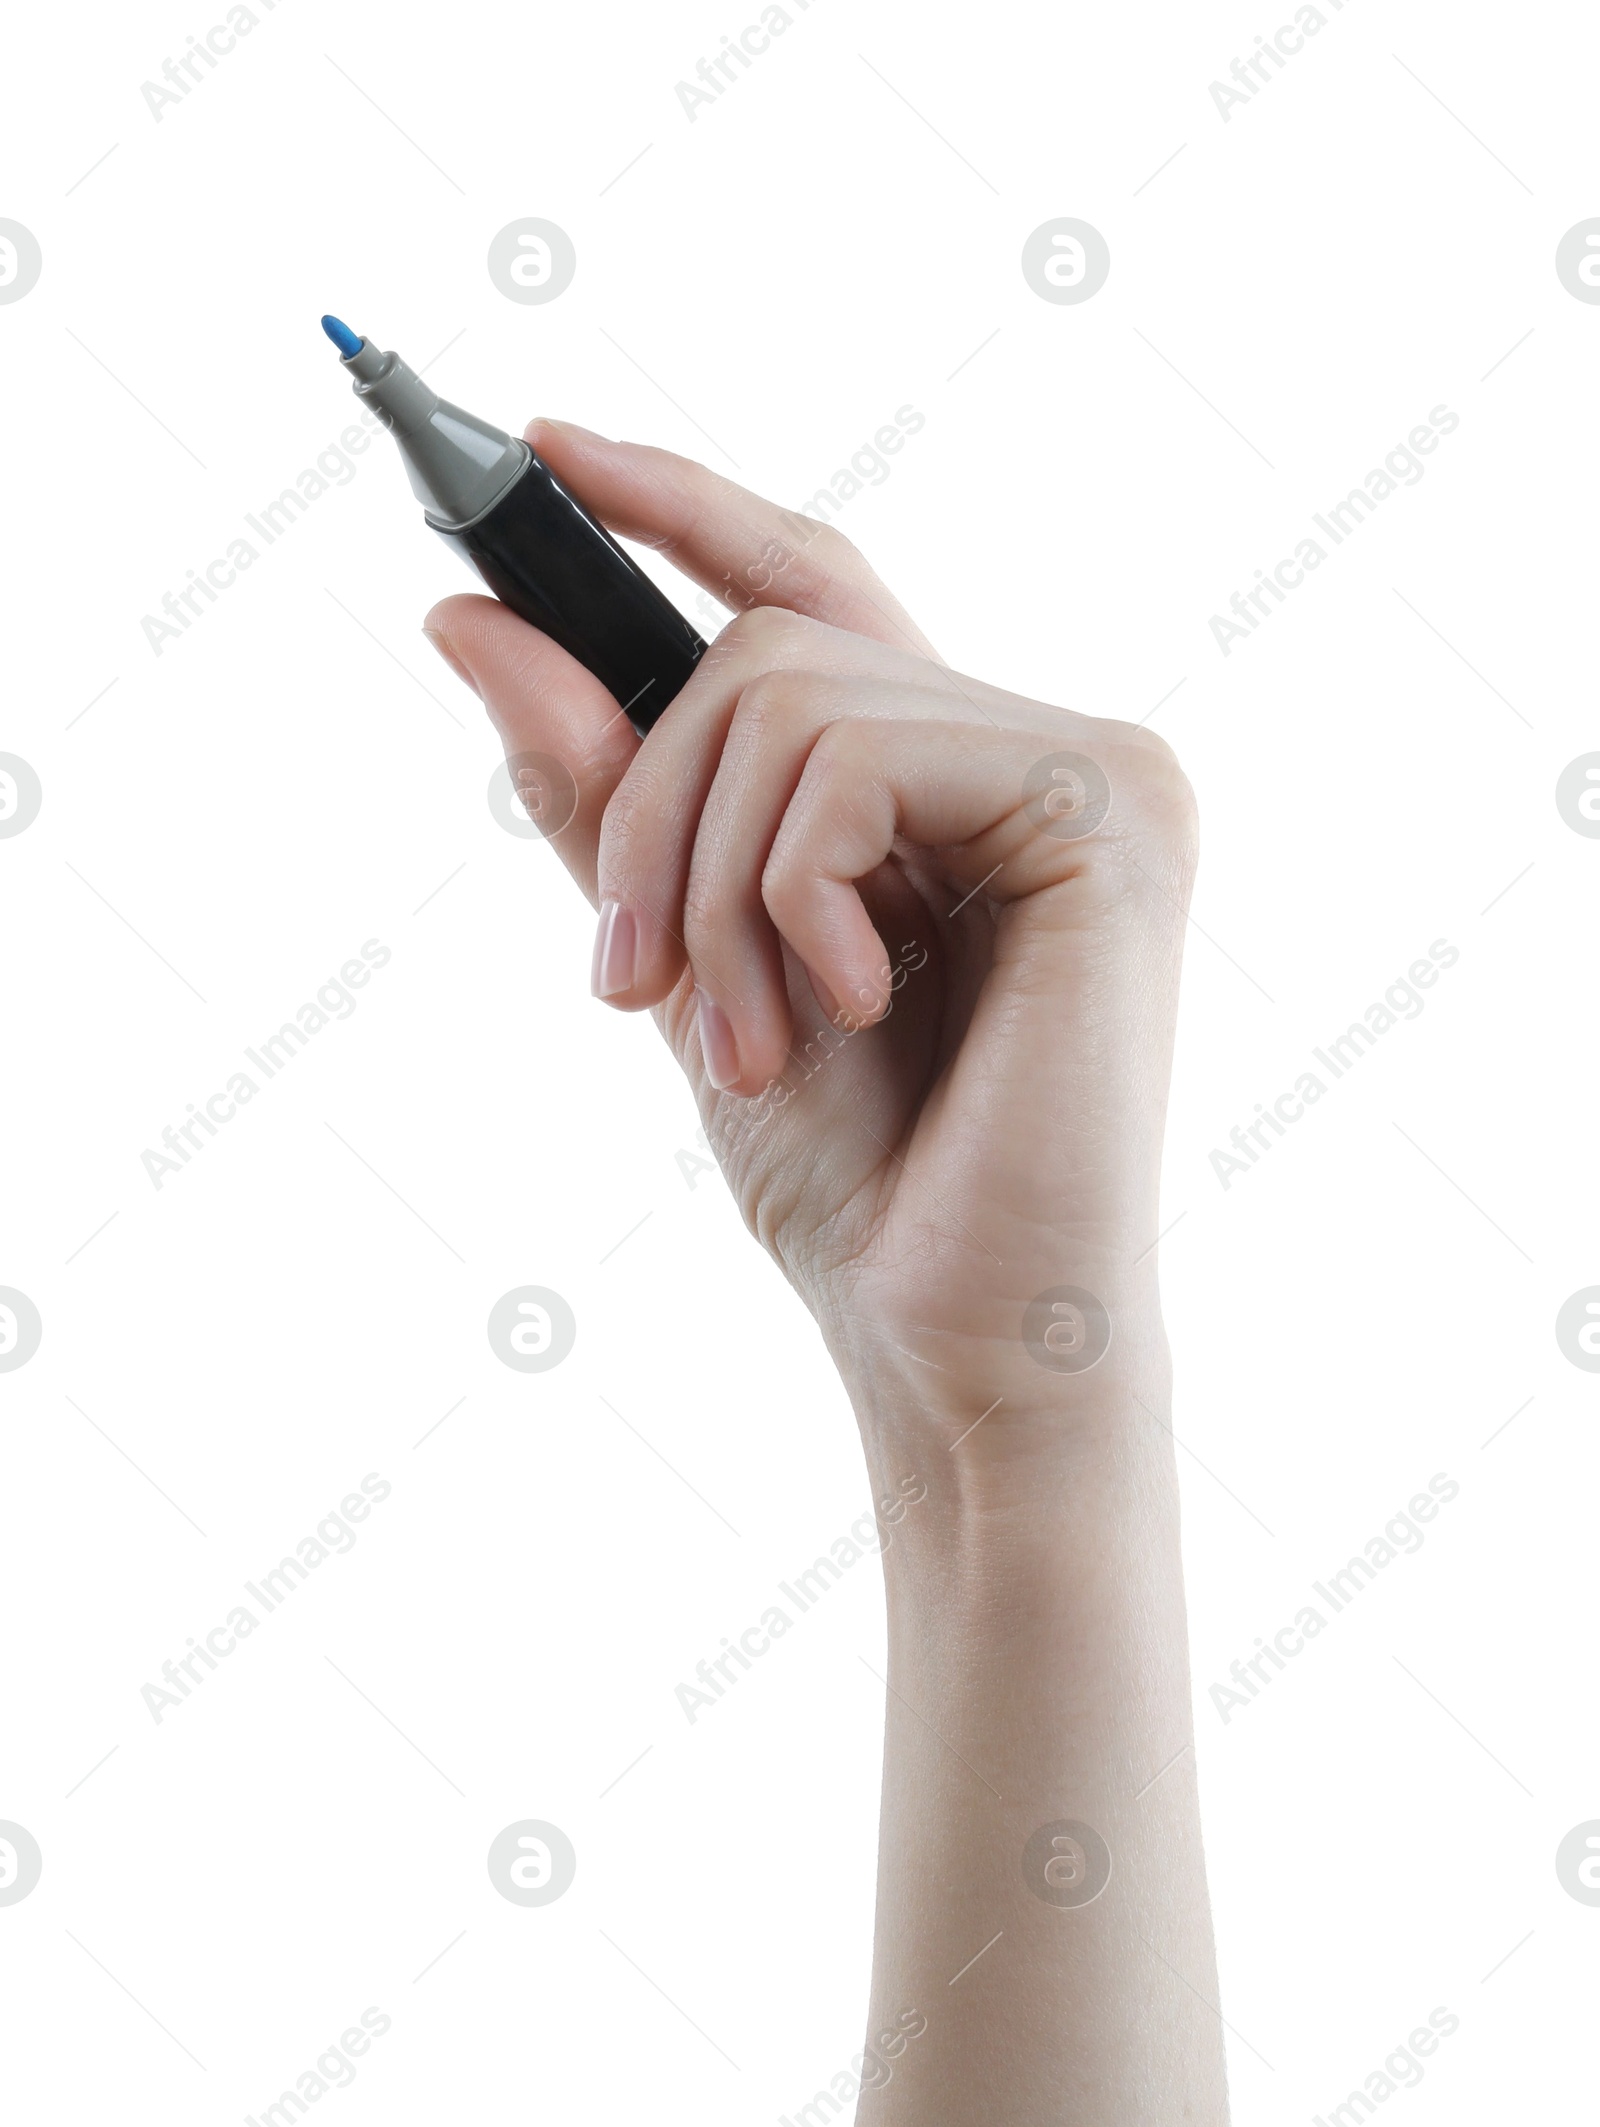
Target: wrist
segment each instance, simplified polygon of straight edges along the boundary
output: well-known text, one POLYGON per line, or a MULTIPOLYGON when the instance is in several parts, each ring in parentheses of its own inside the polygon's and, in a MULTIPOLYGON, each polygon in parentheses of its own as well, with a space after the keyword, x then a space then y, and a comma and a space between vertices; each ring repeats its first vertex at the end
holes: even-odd
POLYGON ((1013 1346, 986 1352, 982 1365, 931 1371, 903 1352, 875 1354, 869 1366, 852 1368, 843 1376, 860 1426, 879 1524, 895 1564, 908 1562, 926 1545, 947 1561, 988 1551, 1003 1552, 1021 1569, 1041 1568, 1094 1517, 1146 1514, 1174 1493, 1174 1444, 1169 1425, 1170 1360, 1159 1312, 1117 1322, 1121 1333, 1097 1364, 1082 1373, 1053 1373, 1013 1346))

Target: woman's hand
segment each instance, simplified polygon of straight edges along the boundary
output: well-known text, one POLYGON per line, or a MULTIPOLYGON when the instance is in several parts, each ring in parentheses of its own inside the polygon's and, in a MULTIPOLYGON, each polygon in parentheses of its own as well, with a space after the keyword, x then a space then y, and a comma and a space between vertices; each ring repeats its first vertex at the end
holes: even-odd
POLYGON ((1136 728, 1033 702, 950 671, 847 541, 677 457, 545 422, 527 432, 542 457, 614 532, 653 546, 740 610, 643 743, 594 677, 504 607, 482 596, 448 598, 428 619, 435 643, 482 695, 512 757, 539 755, 542 796, 570 778, 577 807, 553 844, 599 912, 594 988, 617 1009, 651 1009, 694 1086, 723 1170, 750 1224, 815 1313, 851 1395, 894 1545, 885 1551, 890 1664, 873 2001, 856 2117, 877 2127, 1052 2127, 1225 2120, 1220 2026, 1198 1827, 1165 1356, 1154 1273, 1160 1145, 1194 836, 1190 796, 1165 747, 1136 728))
POLYGON ((554 756, 576 781, 578 810, 553 843, 599 912, 594 987, 616 1009, 651 1008, 697 1092, 709 1135, 746 1218, 814 1312, 859 1404, 881 1410, 912 1385, 918 1410, 956 1431, 1003 1398, 974 1464, 1028 1453, 1039 1404, 1058 1423, 1064 1375, 1047 1361, 1090 1351, 1106 1327, 1074 1302, 1034 1304, 1060 1287, 1089 1293, 1105 1308, 1112 1339, 1149 1333, 1160 1141, 1193 841, 1191 798, 1166 746, 1140 729, 1031 701, 950 671, 848 542, 678 457, 545 422, 527 432, 541 455, 610 527, 663 552, 706 587, 747 602, 642 744, 596 679, 495 600, 454 596, 429 615, 428 631, 479 689, 511 755, 554 756))

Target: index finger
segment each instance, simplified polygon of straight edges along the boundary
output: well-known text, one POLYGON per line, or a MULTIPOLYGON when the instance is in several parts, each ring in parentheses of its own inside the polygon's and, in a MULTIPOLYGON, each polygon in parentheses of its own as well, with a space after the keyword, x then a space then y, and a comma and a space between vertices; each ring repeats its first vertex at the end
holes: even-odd
POLYGON ((575 425, 541 418, 529 424, 524 437, 551 469, 613 533, 660 552, 734 611, 770 604, 811 617, 940 663, 937 652, 851 542, 831 526, 758 496, 700 464, 655 447, 609 440, 575 425))

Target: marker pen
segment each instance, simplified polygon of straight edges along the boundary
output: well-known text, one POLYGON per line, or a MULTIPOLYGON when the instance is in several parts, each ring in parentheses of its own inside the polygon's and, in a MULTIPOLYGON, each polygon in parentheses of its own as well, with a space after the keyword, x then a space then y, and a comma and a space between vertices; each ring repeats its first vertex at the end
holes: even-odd
POLYGON ((332 316, 321 321, 352 379, 354 393, 395 438, 427 524, 468 561, 500 600, 559 644, 607 686, 642 737, 684 685, 706 647, 704 640, 629 556, 526 444, 439 398, 395 353, 381 351, 332 316))

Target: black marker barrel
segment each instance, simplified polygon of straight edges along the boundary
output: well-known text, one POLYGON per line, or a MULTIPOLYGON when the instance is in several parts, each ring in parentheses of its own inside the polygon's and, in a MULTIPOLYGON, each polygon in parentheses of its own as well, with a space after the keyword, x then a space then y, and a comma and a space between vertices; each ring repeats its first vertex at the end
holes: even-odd
POLYGON ((613 695, 643 736, 688 680, 706 646, 699 634, 601 525, 579 503, 530 449, 527 465, 499 500, 471 524, 452 526, 428 515, 428 524, 471 563, 497 598, 552 638, 594 674, 613 695))

